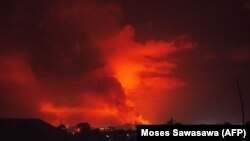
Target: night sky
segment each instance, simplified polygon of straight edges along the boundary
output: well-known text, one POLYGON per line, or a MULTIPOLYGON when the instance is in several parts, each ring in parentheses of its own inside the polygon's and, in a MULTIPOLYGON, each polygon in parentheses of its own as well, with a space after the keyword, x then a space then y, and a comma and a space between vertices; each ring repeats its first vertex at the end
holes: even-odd
POLYGON ((239 79, 245 108, 246 120, 250 120, 250 0, 244 0, 69 0, 21 0, 0 0, 0 118, 40 118, 57 126, 62 122, 70 125, 74 125, 80 122, 88 122, 94 126, 113 126, 128 123, 143 123, 162 124, 167 122, 171 117, 180 122, 190 124, 199 124, 222 123, 226 122, 241 123, 241 111, 240 98, 237 90, 236 79, 239 79))

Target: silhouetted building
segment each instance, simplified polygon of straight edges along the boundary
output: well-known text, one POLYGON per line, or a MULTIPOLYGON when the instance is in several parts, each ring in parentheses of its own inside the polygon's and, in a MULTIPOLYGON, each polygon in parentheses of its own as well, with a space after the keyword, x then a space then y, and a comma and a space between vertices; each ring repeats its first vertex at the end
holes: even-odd
POLYGON ((67 141, 71 140, 71 135, 47 123, 39 119, 0 119, 0 140, 3 141, 67 141))

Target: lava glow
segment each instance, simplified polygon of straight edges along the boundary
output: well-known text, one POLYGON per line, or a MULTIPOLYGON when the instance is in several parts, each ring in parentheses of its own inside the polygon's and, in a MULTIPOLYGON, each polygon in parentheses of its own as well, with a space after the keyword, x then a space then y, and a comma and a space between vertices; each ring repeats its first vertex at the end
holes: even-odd
MULTIPOLYGON (((158 41, 150 40, 143 44, 138 42, 134 40, 133 35, 134 37, 134 31, 133 27, 129 26, 125 26, 117 33, 110 37, 104 39, 104 41, 100 42, 100 46, 104 46, 104 48, 108 50, 113 50, 110 52, 108 52, 108 61, 109 67, 113 69, 115 77, 120 81, 125 90, 132 90, 137 88, 141 85, 150 84, 151 80, 157 79, 158 81, 161 76, 167 75, 173 72, 176 67, 176 63, 168 60, 168 55, 175 52, 191 49, 195 46, 195 44, 186 40, 185 38, 180 39, 180 47, 176 47, 176 41, 167 42, 163 41, 158 41)), ((162 77, 162 81, 158 83, 167 83, 163 81, 169 79, 162 77)), ((169 83, 169 81, 166 82, 169 83)))
POLYGON ((103 126, 116 125, 128 123, 149 123, 158 120, 151 117, 159 107, 154 101, 149 101, 145 96, 150 96, 155 97, 159 101, 169 96, 166 92, 185 86, 185 83, 172 75, 178 66, 178 61, 169 59, 171 54, 193 49, 195 45, 187 36, 183 36, 171 41, 156 40, 151 39, 143 43, 136 40, 134 36, 136 31, 132 25, 120 25, 119 20, 122 16, 122 11, 119 6, 112 4, 103 5, 89 1, 76 1, 65 3, 61 2, 57 3, 50 3, 51 7, 43 7, 35 13, 40 15, 38 19, 34 18, 27 9, 31 5, 19 7, 20 13, 15 8, 11 15, 14 23, 13 32, 6 32, 4 38, 1 38, 1 44, 4 48, 0 55, 0 79, 2 90, 7 94, 1 97, 8 101, 7 108, 5 115, 16 117, 36 117, 41 118, 54 124, 58 124, 62 121, 71 125, 81 122, 88 122, 92 125, 97 126, 103 126), (10 108, 18 106, 20 110, 10 108), (32 28, 29 32, 22 30, 32 28), (30 22, 25 21, 30 17, 30 22), (26 29, 21 27, 25 25, 26 29))
POLYGON ((118 32, 113 35, 114 36, 109 36, 103 40, 99 42, 99 46, 103 47, 107 57, 107 62, 109 69, 111 69, 115 78, 120 82, 123 88, 128 99, 135 105, 142 105, 143 101, 146 103, 140 111, 140 112, 145 113, 154 113, 154 110, 158 108, 155 103, 148 103, 146 97, 144 100, 143 96, 149 94, 158 96, 165 95, 164 93, 187 85, 185 83, 171 76, 171 75, 177 67, 177 63, 168 59, 168 56, 173 53, 193 49, 196 45, 190 41, 187 37, 182 37, 171 42, 150 40, 144 43, 137 42, 134 38, 134 31, 133 27, 128 25, 124 27, 118 32), (177 47, 177 42, 179 43, 177 47), (112 51, 105 51, 110 50, 112 51))

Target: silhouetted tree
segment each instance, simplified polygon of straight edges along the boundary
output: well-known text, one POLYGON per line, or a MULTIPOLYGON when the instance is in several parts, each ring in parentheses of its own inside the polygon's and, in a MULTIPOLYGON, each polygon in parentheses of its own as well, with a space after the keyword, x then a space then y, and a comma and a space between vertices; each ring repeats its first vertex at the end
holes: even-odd
POLYGON ((67 126, 63 124, 61 124, 56 128, 63 130, 63 131, 67 131, 67 126))
POLYGON ((80 123, 78 124, 77 125, 77 129, 82 133, 89 132, 91 129, 89 123, 80 123))
POLYGON ((169 121, 168 120, 166 124, 169 125, 173 125, 177 122, 171 117, 169 121))

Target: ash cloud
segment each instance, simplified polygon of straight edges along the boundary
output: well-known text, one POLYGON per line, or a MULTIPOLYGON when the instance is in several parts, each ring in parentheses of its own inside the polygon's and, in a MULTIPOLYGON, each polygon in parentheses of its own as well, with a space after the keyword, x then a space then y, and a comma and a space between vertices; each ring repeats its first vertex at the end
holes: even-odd
POLYGON ((188 41, 184 43, 184 47, 177 47, 176 41, 170 42, 152 40, 144 44, 136 41, 133 36, 135 31, 132 26, 122 26, 120 22, 122 15, 122 11, 118 5, 97 1, 82 1, 78 0, 70 1, 44 1, 40 0, 36 1, 27 0, 22 1, 10 1, 1 2, 1 20, 0 51, 0 62, 1 114, 6 117, 39 117, 55 124, 61 119, 68 123, 73 124, 83 120, 88 121, 92 124, 101 125, 129 123, 147 122, 137 111, 135 105, 136 101, 131 101, 129 97, 131 94, 130 88, 135 89, 145 89, 137 92, 142 97, 146 92, 146 87, 152 90, 161 88, 155 86, 141 74, 146 74, 161 86, 168 84, 167 89, 178 88, 184 85, 180 80, 173 78, 154 78, 164 73, 158 73, 157 65, 164 65, 167 72, 173 72, 172 69, 176 62, 160 61, 152 59, 148 64, 145 60, 145 56, 155 57, 159 57, 188 49, 192 49, 194 45, 188 41), (149 71, 145 69, 147 65, 151 67, 156 68, 149 71), (132 69, 132 72, 126 72, 127 69, 132 69), (134 67, 142 65, 141 68, 134 67), (131 57, 133 62, 129 60, 131 57))
MULTIPOLYGON (((104 70, 106 60, 103 56, 101 51, 93 43, 99 38, 111 33, 116 30, 117 22, 117 18, 120 14, 119 7, 115 5, 88 1, 62 1, 58 2, 50 1, 32 1, 27 0, 23 1, 2 2, 1 7, 2 18, 1 29, 1 51, 0 55, 1 69, 1 115, 8 117, 41 117, 53 123, 58 119, 63 119, 70 123, 74 123, 77 121, 71 121, 67 113, 76 109, 86 109, 86 107, 92 108, 101 111, 102 105, 105 105, 107 109, 120 110, 124 110, 134 116, 134 109, 130 110, 130 106, 126 105, 127 98, 119 81, 104 70), (68 109, 58 114, 55 109, 61 109, 68 109), (96 99, 88 97, 96 97, 96 99), (46 109, 51 108, 52 110, 46 109)), ((88 121, 96 114, 90 110, 76 110, 75 116, 77 116, 88 121)), ((132 121, 120 121, 117 113, 114 114, 104 113, 100 116, 107 116, 113 119, 115 118, 114 122, 108 124, 119 124, 123 122, 137 122, 136 120, 132 121)))

